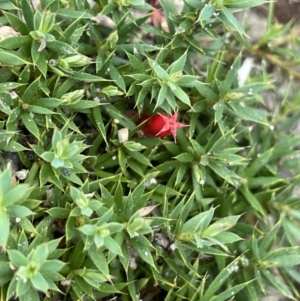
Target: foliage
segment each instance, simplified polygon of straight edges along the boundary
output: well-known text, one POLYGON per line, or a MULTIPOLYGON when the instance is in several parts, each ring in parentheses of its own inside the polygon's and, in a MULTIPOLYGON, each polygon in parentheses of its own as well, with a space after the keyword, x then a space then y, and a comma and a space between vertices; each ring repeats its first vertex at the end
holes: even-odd
POLYGON ((41 0, 39 8, 34 8, 29 0, 0 1, 1 16, 0 61, 0 144, 2 168, 0 176, 0 276, 1 300, 104 300, 115 298, 125 301, 137 301, 146 296, 152 300, 191 300, 212 301, 235 300, 261 300, 271 287, 284 296, 297 301, 300 274, 294 267, 300 263, 299 230, 299 196, 293 193, 299 182, 299 136, 292 129, 299 117, 299 92, 293 95, 293 81, 300 81, 299 73, 292 67, 298 63, 296 48, 300 45, 292 23, 285 25, 271 24, 260 40, 251 44, 242 25, 236 19, 234 11, 264 4, 264 0, 185 0, 182 14, 178 13, 171 0, 159 0, 166 23, 154 26, 149 20, 155 16, 153 7, 144 0, 99 0, 92 6, 85 0, 60 1, 41 0), (176 144, 171 138, 145 137, 140 135, 141 124, 135 124, 141 114, 159 114, 172 115, 178 111, 180 121, 190 126, 178 130, 176 144), (278 110, 268 110, 262 94, 267 89, 279 97, 281 90, 271 82, 275 72, 292 75, 278 110), (246 58, 251 55, 257 59, 256 73, 251 73, 245 84, 239 84, 239 71, 246 58), (20 176, 21 169, 29 170, 28 176, 20 176), (17 159, 11 160, 12 154, 17 154, 17 159), (136 116, 131 118, 132 109, 136 116))

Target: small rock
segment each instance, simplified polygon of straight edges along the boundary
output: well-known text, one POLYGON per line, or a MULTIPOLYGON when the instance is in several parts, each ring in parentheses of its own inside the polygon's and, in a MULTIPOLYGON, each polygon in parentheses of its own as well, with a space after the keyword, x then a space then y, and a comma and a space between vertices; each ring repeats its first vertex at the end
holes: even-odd
POLYGON ((128 141, 129 133, 128 129, 127 128, 123 128, 119 130, 118 131, 118 138, 119 142, 123 144, 124 142, 128 141))
POLYGON ((15 176, 16 174, 16 177, 20 180, 24 180, 26 179, 29 172, 29 170, 27 169, 21 169, 23 170, 16 171, 15 176))
POLYGON ((110 28, 114 28, 116 25, 116 23, 110 18, 104 15, 101 15, 100 13, 95 17, 93 18, 93 22, 94 20, 97 24, 110 28))
POLYGON ((0 29, 0 41, 1 41, 7 38, 19 36, 20 34, 19 32, 15 31, 12 27, 8 26, 1 26, 0 29))

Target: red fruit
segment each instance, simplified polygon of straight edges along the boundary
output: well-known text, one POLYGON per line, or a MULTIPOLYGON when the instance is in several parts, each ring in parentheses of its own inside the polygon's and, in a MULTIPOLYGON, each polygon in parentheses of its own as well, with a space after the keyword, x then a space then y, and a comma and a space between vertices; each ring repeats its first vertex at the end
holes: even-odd
POLYGON ((159 114, 151 116, 144 114, 143 113, 139 119, 138 118, 137 124, 140 124, 146 120, 148 121, 142 126, 141 130, 144 135, 150 137, 157 136, 163 138, 169 135, 173 136, 175 143, 176 141, 177 129, 182 128, 187 126, 187 125, 177 122, 177 120, 178 112, 175 112, 175 114, 171 116, 167 116, 162 114, 159 114))

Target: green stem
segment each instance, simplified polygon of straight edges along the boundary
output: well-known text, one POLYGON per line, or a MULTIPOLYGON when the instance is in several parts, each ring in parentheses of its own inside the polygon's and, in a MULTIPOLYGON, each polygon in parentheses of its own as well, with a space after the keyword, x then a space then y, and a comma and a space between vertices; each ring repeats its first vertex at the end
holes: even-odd
POLYGON ((268 16, 267 23, 267 29, 269 29, 272 25, 274 14, 275 2, 273 1, 272 0, 269 4, 268 16))

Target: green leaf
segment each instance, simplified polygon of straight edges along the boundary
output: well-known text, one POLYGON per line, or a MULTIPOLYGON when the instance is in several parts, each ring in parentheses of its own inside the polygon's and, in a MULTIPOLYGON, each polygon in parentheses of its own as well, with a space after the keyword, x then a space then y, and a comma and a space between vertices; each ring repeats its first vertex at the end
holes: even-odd
POLYGON ((95 234, 97 230, 97 227, 95 225, 87 224, 85 225, 84 225, 78 229, 82 232, 82 233, 88 236, 91 236, 95 234))
POLYGON ((98 269, 108 278, 109 276, 109 271, 108 264, 104 255, 103 252, 99 251, 95 246, 96 245, 92 245, 88 250, 88 254, 89 254, 92 260, 98 269))
POLYGON ((253 108, 240 104, 236 103, 232 101, 233 102, 229 102, 229 106, 233 109, 234 112, 240 119, 252 121, 258 123, 265 125, 269 125, 268 121, 267 120, 267 111, 265 110, 253 108))
MULTIPOLYGON (((57 275, 56 272, 60 271, 65 265, 65 263, 59 260, 47 260, 41 265, 40 270, 41 273, 48 276, 49 278, 53 278, 58 276, 57 275), (55 277, 50 277, 53 275, 55 277)), ((64 279, 63 276, 62 279, 64 279)))
POLYGON ((240 184, 240 180, 239 176, 232 171, 228 169, 225 165, 213 162, 209 162, 209 167, 218 175, 232 185, 237 186, 237 188, 240 184))
POLYGON ((19 8, 9 1, 3 1, 1 2, 0 3, 0 9, 5 10, 19 10, 19 8))
POLYGON ((0 175, 0 200, 1 208, 3 205, 3 197, 11 190, 12 184, 12 177, 11 170, 8 168, 7 167, 0 175))
POLYGON ((122 76, 116 67, 112 64, 110 64, 109 67, 110 68, 109 73, 111 77, 120 89, 122 89, 125 93, 126 89, 125 83, 122 76))
POLYGON ((29 30, 26 24, 23 22, 15 15, 5 11, 2 11, 2 12, 5 16, 9 23, 15 30, 19 32, 23 35, 27 35, 29 32, 29 30))
POLYGON ((281 294, 291 299, 294 299, 292 294, 288 286, 286 285, 281 281, 274 275, 269 271, 265 269, 260 269, 259 271, 262 275, 272 287, 273 287, 281 294))
POLYGON ((151 167, 152 165, 149 159, 141 153, 134 151, 135 152, 127 150, 127 152, 130 156, 132 158, 139 163, 146 166, 150 166, 151 167))
POLYGON ((160 47, 153 45, 151 45, 142 43, 140 44, 121 44, 117 45, 116 50, 117 51, 123 51, 125 50, 126 52, 135 53, 135 51, 139 52, 140 53, 144 53, 156 51, 160 50, 160 47))
POLYGON ((137 81, 142 82, 146 81, 151 79, 151 76, 150 75, 138 73, 139 74, 132 74, 126 75, 131 78, 132 78, 137 81))
POLYGON ((33 8, 29 0, 21 0, 21 2, 22 14, 25 20, 27 25, 30 30, 34 30, 33 21, 34 17, 34 13, 33 8))
POLYGON ((118 244, 112 237, 108 236, 106 237, 104 237, 104 245, 108 250, 117 255, 122 256, 123 256, 121 248, 118 244))
POLYGON ((4 83, 0 83, 0 90, 2 91, 6 91, 13 90, 17 88, 26 85, 22 83, 10 82, 6 82, 4 83))
POLYGON ((182 153, 173 158, 180 162, 185 163, 190 163, 194 161, 195 159, 194 155, 193 155, 190 153, 182 153))
POLYGON ((16 250, 12 249, 13 250, 9 250, 8 253, 10 262, 16 267, 25 266, 27 266, 28 262, 28 259, 20 252, 16 250))
POLYGON ((29 111, 33 113, 41 114, 46 115, 51 114, 55 114, 54 112, 46 108, 38 106, 33 105, 29 105, 28 110, 29 111))
POLYGON ((189 166, 189 164, 188 164, 182 163, 184 164, 180 164, 177 170, 176 180, 175 182, 175 186, 176 186, 183 182, 182 181, 188 170, 189 166))
POLYGON ((241 187, 240 190, 248 202, 251 206, 252 207, 257 210, 260 214, 265 215, 265 211, 260 203, 254 195, 249 191, 247 187, 241 187))
POLYGON ((54 41, 50 42, 47 42, 47 48, 48 48, 57 53, 61 55, 68 55, 75 54, 77 53, 75 49, 74 49, 69 45, 66 43, 59 41, 54 41))
POLYGON ((104 274, 100 273, 96 270, 95 270, 87 269, 89 270, 85 270, 83 277, 86 282, 92 286, 98 289, 99 285, 99 283, 103 283, 107 281, 107 279, 102 275, 104 274))
POLYGON ((264 265, 268 265, 269 263, 270 268, 273 267, 291 267, 300 264, 300 247, 288 247, 284 248, 281 248, 277 250, 270 252, 265 256, 261 259, 264 265))
POLYGON ((15 275, 14 275, 9 284, 7 292, 7 300, 8 300, 16 294, 17 285, 19 281, 18 282, 19 278, 15 275))
POLYGON ((265 3, 267 1, 265 0, 250 0, 252 1, 246 0, 222 0, 224 1, 223 4, 229 8, 249 8, 261 5, 265 3))
POLYGON ((42 13, 41 12, 37 10, 34 15, 33 18, 33 27, 35 31, 34 33, 33 31, 29 34, 33 34, 37 32, 41 33, 41 35, 44 35, 44 32, 41 32, 40 30, 43 17, 42 13))
POLYGON ((6 261, 0 261, 0 268, 1 272, 0 277, 0 286, 3 287, 3 285, 9 282, 11 282, 14 276, 14 274, 9 263, 6 261))
POLYGON ((126 53, 126 54, 128 57, 132 66, 134 66, 135 69, 142 74, 146 73, 146 70, 143 65, 141 61, 135 56, 127 52, 126 53))
MULTIPOLYGON (((229 164, 230 166, 241 165, 246 165, 247 161, 244 157, 237 155, 224 151, 221 151, 217 153, 214 153, 214 158, 220 160, 220 162, 223 162, 229 164)), ((261 184, 262 186, 262 183, 261 184)))
POLYGON ((64 219, 68 218, 68 217, 70 214, 70 209, 65 208, 53 207, 46 211, 49 215, 55 218, 64 219))
POLYGON ((40 137, 39 129, 33 118, 28 112, 22 112, 21 117, 22 121, 30 133, 32 133, 39 141, 40 137))
POLYGON ((224 15, 220 15, 219 18, 224 22, 231 27, 237 31, 241 36, 245 35, 246 37, 246 33, 232 13, 226 6, 222 6, 221 9, 224 15))
POLYGON ((119 183, 117 184, 114 196, 114 202, 119 210, 121 211, 123 206, 122 207, 123 199, 123 190, 121 182, 117 182, 119 183))
POLYGON ((204 231, 202 234, 204 236, 209 237, 213 237, 235 226, 237 222, 240 217, 240 215, 236 216, 231 216, 225 217, 219 220, 211 225, 206 229, 204 231))
POLYGON ((101 104, 94 101, 82 100, 81 99, 78 103, 74 104, 65 105, 71 110, 85 110, 90 108, 99 107, 101 104))
POLYGON ((235 295, 237 293, 243 289, 251 283, 254 280, 250 281, 236 285, 227 289, 223 292, 220 294, 216 296, 212 297, 211 301, 221 301, 228 300, 229 297, 233 298, 235 295))
POLYGON ((50 164, 55 158, 55 153, 53 152, 48 151, 50 152, 44 152, 41 156, 41 158, 45 161, 49 162, 50 164))
POLYGON ((280 183, 284 183, 284 179, 282 179, 278 177, 254 177, 256 178, 252 178, 248 179, 248 184, 249 188, 254 188, 261 187, 262 185, 266 186, 270 186, 275 185, 280 183))
POLYGON ((103 78, 92 74, 80 72, 74 71, 72 73, 68 73, 68 76, 73 79, 78 80, 85 82, 92 83, 92 82, 109 81, 103 78))
POLYGON ((123 112, 119 110, 114 106, 109 104, 105 106, 106 110, 107 113, 113 118, 117 119, 122 126, 126 127, 130 130, 134 129, 136 127, 135 123, 126 116, 123 112))
POLYGON ((16 132, 1 131, 0 134, 0 140, 3 144, 5 142, 7 143, 10 139, 16 135, 16 132))
POLYGON ((175 82, 178 86, 185 87, 195 87, 197 85, 198 79, 197 81, 198 77, 197 76, 187 75, 181 75, 178 80, 177 78, 175 82))
POLYGON ((274 242, 274 237, 276 237, 278 231, 281 226, 281 221, 278 221, 267 233, 263 239, 262 239, 258 248, 258 251, 261 256, 263 256, 266 254, 268 254, 268 252, 274 242))
POLYGON ((141 208, 146 204, 147 200, 148 199, 143 198, 143 194, 145 189, 145 184, 143 180, 136 188, 135 186, 135 188, 131 194, 132 198, 132 203, 133 209, 132 207, 133 212, 134 212, 141 208))
POLYGON ((101 111, 99 108, 93 108, 93 115, 95 124, 97 129, 100 133, 106 143, 107 143, 106 136, 106 130, 104 125, 102 116, 101 111))
POLYGON ((127 161, 126 159, 124 150, 121 148, 119 148, 118 151, 118 161, 120 165, 121 169, 124 175, 125 173, 126 175, 126 167, 127 161))
POLYGON ((213 217, 215 209, 214 210, 213 208, 209 210, 198 214, 190 219, 182 226, 181 231, 183 233, 194 233, 198 232, 202 233, 209 225, 213 217))
POLYGON ((213 15, 215 11, 215 9, 213 5, 209 4, 210 5, 205 5, 203 9, 202 9, 200 13, 197 21, 200 22, 201 26, 204 27, 206 23, 213 15))
POLYGON ((220 100, 222 101, 220 101, 213 106, 213 108, 215 111, 215 117, 214 122, 217 123, 222 119, 224 109, 225 105, 224 101, 220 100))
POLYGON ((19 222, 21 228, 25 231, 31 233, 36 233, 36 230, 30 221, 26 218, 21 218, 20 224, 19 222))
POLYGON ((20 184, 11 189, 10 190, 10 191, 4 195, 3 204, 6 207, 17 204, 22 204, 27 199, 30 194, 32 190, 32 189, 31 187, 30 189, 28 184, 20 184))
POLYGON ((9 231, 10 225, 9 218, 4 208, 1 208, 0 211, 0 227, 1 231, 0 240, 0 246, 4 248, 6 248, 6 244, 9 236, 9 231))
MULTIPOLYGON (((27 36, 23 36, 11 37, 7 38, 1 41, 0 42, 0 48, 2 48, 10 50, 22 47, 27 45, 31 42, 32 38, 31 37, 26 35, 27 36)), ((1 1, 0 3, 1 5, 1 1)))
MULTIPOLYGON (((16 295, 22 296, 26 295, 26 294, 30 287, 30 283, 29 282, 25 280, 26 281, 18 281, 16 287, 16 295)), ((23 279, 27 279, 27 277, 22 277, 23 279)), ((20 270, 19 268, 18 273, 20 270)), ((17 278, 20 279, 20 277, 17 278)), ((23 270, 24 272, 24 267, 23 270)))
POLYGON ((140 143, 132 141, 125 141, 123 144, 125 148, 129 151, 135 152, 140 151, 146 148, 144 147, 146 146, 144 146, 140 143))
POLYGON ((192 7, 200 10, 203 9, 204 5, 204 3, 200 2, 197 0, 185 0, 186 3, 192 7))
POLYGON ((188 104, 186 105, 191 106, 190 100, 188 96, 180 87, 176 85, 177 86, 173 89, 172 90, 173 94, 181 101, 185 104, 188 104))
POLYGON ((124 229, 124 225, 120 223, 114 222, 110 222, 105 225, 105 226, 110 232, 112 234, 120 232, 124 229))
POLYGON ((36 60, 36 65, 42 74, 44 78, 46 78, 47 72, 48 67, 46 58, 45 57, 45 52, 40 52, 38 58, 37 62, 36 60))
POLYGON ((148 87, 144 87, 139 91, 138 96, 136 102, 137 106, 138 105, 144 102, 144 101, 146 97, 149 92, 149 88, 148 87))
POLYGON ((229 232, 221 232, 221 233, 214 236, 214 238, 224 244, 231 243, 241 240, 243 239, 239 236, 233 233, 229 232))
POLYGON ((157 77, 164 81, 168 81, 169 79, 169 74, 161 67, 154 61, 148 58, 149 63, 151 67, 154 71, 157 77))
POLYGON ((212 100, 216 102, 218 101, 219 97, 208 85, 205 85, 205 84, 198 81, 197 81, 195 85, 195 88, 198 90, 199 94, 206 98, 208 100, 212 100))
MULTIPOLYGON (((31 101, 31 103, 29 107, 33 106, 49 108, 55 108, 61 105, 62 104, 62 100, 57 98, 53 98, 49 97, 50 98, 39 98, 35 100, 31 101)), ((38 112, 37 112, 35 113, 40 113, 38 112)))
POLYGON ((157 99, 157 102, 156 107, 160 107, 163 103, 166 98, 168 91, 169 93, 168 89, 169 90, 167 85, 165 84, 163 84, 160 89, 157 99))
POLYGON ((39 90, 40 84, 40 77, 37 77, 26 89, 23 94, 22 99, 25 103, 29 103, 34 96, 37 92, 39 90))
POLYGON ((236 88, 232 90, 231 91, 231 92, 236 93, 243 93, 250 96, 254 94, 256 94, 262 91, 263 91, 267 84, 262 82, 257 82, 259 83, 253 83, 247 84, 241 87, 236 88))
POLYGON ((187 56, 187 51, 185 51, 183 55, 169 66, 167 70, 168 73, 173 74, 179 72, 183 70, 186 62, 187 56))
MULTIPOLYGON (((82 22, 81 17, 79 17, 71 23, 65 30, 63 34, 66 42, 67 41, 68 41, 76 36, 76 30, 80 29, 80 24, 81 20, 82 22)), ((87 26, 83 26, 82 28, 84 29, 87 26)), ((84 13, 86 12, 82 12, 82 15, 86 14, 84 13)), ((76 41, 75 41, 73 42, 78 42, 76 41)))
MULTIPOLYGON (((82 276, 76 276, 73 278, 76 284, 77 287, 78 285, 78 289, 76 290, 79 290, 78 295, 79 293, 78 298, 75 299, 81 298, 79 296, 83 296, 81 295, 85 294, 91 297, 92 295, 93 297, 93 291, 91 285, 86 282, 82 276)), ((73 287, 74 287, 73 283, 72 286, 73 287)))
POLYGON ((28 259, 40 264, 44 263, 46 260, 49 254, 49 252, 48 243, 41 243, 31 252, 28 258, 28 259))
POLYGON ((143 260, 149 264, 155 269, 156 269, 150 249, 152 247, 150 243, 145 237, 140 235, 140 236, 133 238, 130 241, 132 245, 133 248, 143 260))
POLYGON ((34 288, 37 290, 41 291, 46 293, 47 292, 49 288, 49 284, 48 283, 41 273, 38 271, 35 273, 34 273, 30 279, 34 288))
POLYGON ((245 176, 248 178, 251 178, 256 175, 259 170, 264 167, 271 158, 273 151, 273 149, 269 149, 269 150, 265 152, 259 156, 255 158, 245 172, 245 176))
POLYGON ((28 242, 27 237, 24 230, 23 230, 20 235, 18 241, 18 251, 20 251, 23 255, 27 256, 28 254, 28 242))
POLYGON ((180 278, 184 281, 184 283, 188 284, 189 287, 195 291, 197 290, 197 288, 191 284, 190 277, 184 273, 180 267, 180 266, 177 265, 174 260, 171 259, 167 257, 164 259, 168 265, 175 273, 180 278))
POLYGON ((77 11, 73 9, 58 9, 57 14, 62 17, 68 19, 90 19, 94 16, 86 12, 78 11, 77 11))
MULTIPOLYGON (((182 209, 179 213, 179 216, 174 216, 177 217, 177 221, 176 226, 174 232, 176 233, 180 232, 182 226, 187 219, 188 215, 195 200, 195 194, 193 191, 184 205, 182 209)), ((182 203, 186 201, 183 198, 182 203)), ((182 207, 177 207, 180 208, 182 207)), ((172 218, 172 215, 171 216, 172 218)))
POLYGON ((216 293, 225 281, 227 280, 231 273, 233 266, 237 264, 240 258, 238 257, 228 265, 221 271, 219 273, 212 281, 211 283, 205 292, 203 298, 202 296, 201 301, 209 301, 213 300, 213 297, 215 293, 216 293))
POLYGON ((12 217, 21 218, 35 214, 30 209, 24 206, 18 205, 12 205, 7 208, 7 213, 12 217))
POLYGON ((27 62, 25 56, 17 52, 11 51, 5 51, 0 49, 0 64, 4 65, 5 66, 17 66, 29 64, 28 60, 27 62))

